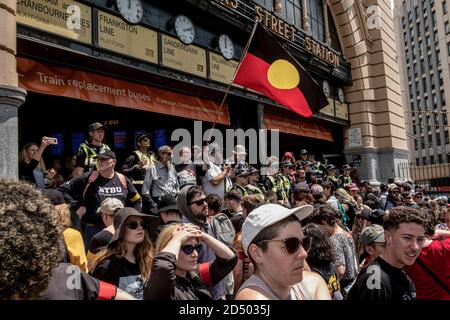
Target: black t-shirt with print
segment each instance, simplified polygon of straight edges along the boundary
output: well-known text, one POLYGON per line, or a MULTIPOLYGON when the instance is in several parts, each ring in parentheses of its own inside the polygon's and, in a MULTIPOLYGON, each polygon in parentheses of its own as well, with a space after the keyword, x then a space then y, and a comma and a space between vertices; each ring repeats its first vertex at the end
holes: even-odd
POLYGON ((356 281, 348 293, 347 300, 363 301, 367 300, 384 301, 415 300, 416 295, 415 288, 413 283, 403 270, 396 268, 392 266, 380 257, 378 257, 361 272, 356 281))
POLYGON ((89 243, 89 251, 94 254, 98 252, 102 249, 107 246, 107 245, 110 241, 112 239, 113 235, 112 233, 106 230, 102 230, 94 235, 91 239, 89 243))
POLYGON ((125 291, 133 296, 137 299, 143 300, 143 294, 144 284, 142 280, 138 262, 133 263, 122 257, 112 256, 102 261, 99 265, 98 264, 92 273, 92 275, 98 279, 114 285, 125 291))
POLYGON ((140 212, 142 208, 142 200, 140 199, 132 203, 128 204, 126 200, 131 199, 136 196, 137 190, 131 182, 129 178, 126 177, 127 190, 122 184, 117 174, 116 174, 110 179, 106 178, 99 174, 96 180, 92 182, 86 191, 84 199, 83 196, 83 192, 88 182, 89 177, 91 173, 84 173, 84 174, 65 183, 58 188, 64 195, 66 202, 69 202, 75 210, 84 205, 86 208, 86 212, 82 219, 87 223, 91 223, 98 226, 103 226, 102 220, 99 214, 97 214, 97 209, 105 198, 116 198, 122 202, 125 206, 132 206, 140 212))
POLYGON ((330 294, 333 300, 343 300, 344 298, 342 293, 335 266, 332 262, 327 263, 313 265, 310 265, 311 271, 315 272, 321 275, 325 281, 330 292, 330 294))

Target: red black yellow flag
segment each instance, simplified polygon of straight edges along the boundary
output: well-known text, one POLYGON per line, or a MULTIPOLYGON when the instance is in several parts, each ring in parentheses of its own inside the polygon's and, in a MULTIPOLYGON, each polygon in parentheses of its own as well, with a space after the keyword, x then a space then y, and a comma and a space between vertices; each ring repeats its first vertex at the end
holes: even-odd
POLYGON ((320 86, 298 62, 258 23, 257 27, 248 49, 240 65, 233 82, 261 93, 280 104, 288 107, 297 113, 304 117, 310 117, 316 112, 326 106, 328 102, 320 86))

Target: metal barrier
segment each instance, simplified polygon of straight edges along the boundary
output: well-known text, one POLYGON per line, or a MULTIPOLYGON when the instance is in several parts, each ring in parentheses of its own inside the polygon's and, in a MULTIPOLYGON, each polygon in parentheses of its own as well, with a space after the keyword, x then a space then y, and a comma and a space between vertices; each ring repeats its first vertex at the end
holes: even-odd
POLYGON ((409 177, 414 180, 415 184, 425 189, 427 193, 439 195, 442 194, 450 194, 450 163, 436 164, 421 165, 419 166, 414 163, 400 163, 398 166, 399 175, 405 177, 409 177))

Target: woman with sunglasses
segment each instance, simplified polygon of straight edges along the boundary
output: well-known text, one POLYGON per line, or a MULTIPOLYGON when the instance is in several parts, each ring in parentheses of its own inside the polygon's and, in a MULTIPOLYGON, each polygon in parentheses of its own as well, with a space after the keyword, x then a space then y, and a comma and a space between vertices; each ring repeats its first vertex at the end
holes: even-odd
POLYGON ((149 278, 153 256, 153 248, 150 238, 156 231, 159 221, 158 217, 142 214, 133 208, 125 207, 119 211, 114 218, 114 235, 106 248, 103 250, 95 264, 93 270, 92 275, 100 280, 110 283, 129 293, 137 299, 142 299, 145 285, 149 278))
POLYGON ((179 224, 173 225, 168 226, 162 231, 158 237, 155 247, 156 254, 153 260, 149 283, 146 287, 144 293, 144 299, 165 300, 212 300, 210 289, 219 282, 228 274, 232 271, 237 262, 237 257, 235 253, 225 245, 210 235, 200 230, 198 226, 187 224, 183 225, 179 224), (203 263, 199 265, 197 263, 199 252, 205 250, 204 246, 208 246, 215 253, 216 257, 214 261, 203 263))
POLYGON ((278 204, 265 204, 253 210, 246 219, 242 228, 242 245, 245 253, 252 261, 255 272, 241 287, 236 296, 236 300, 303 300, 314 299, 312 295, 302 282, 305 265, 305 260, 307 256, 301 222, 313 212, 313 207, 309 205, 300 206, 292 209, 288 209, 278 204))

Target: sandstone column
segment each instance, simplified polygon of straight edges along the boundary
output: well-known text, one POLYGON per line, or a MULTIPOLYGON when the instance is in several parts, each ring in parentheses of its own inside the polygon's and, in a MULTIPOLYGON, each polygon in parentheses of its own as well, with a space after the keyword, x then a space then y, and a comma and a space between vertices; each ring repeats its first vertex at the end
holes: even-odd
POLYGON ((18 178, 18 107, 25 101, 26 91, 18 87, 18 75, 16 71, 16 61, 15 57, 16 51, 16 0, 0 0, 0 30, 3 30, 0 34, 0 138, 0 177, 7 177, 18 178))

